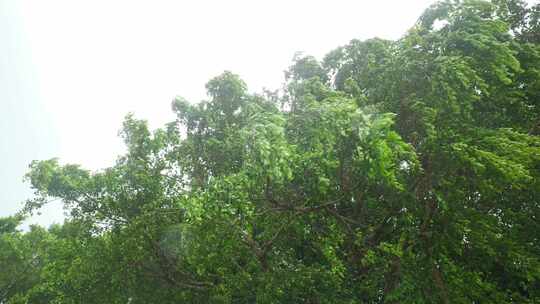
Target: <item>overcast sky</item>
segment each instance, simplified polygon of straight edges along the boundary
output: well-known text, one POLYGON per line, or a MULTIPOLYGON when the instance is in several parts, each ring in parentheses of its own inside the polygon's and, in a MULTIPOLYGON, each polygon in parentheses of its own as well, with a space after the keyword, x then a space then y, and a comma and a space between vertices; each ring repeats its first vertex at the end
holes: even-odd
MULTIPOLYGON (((283 71, 288 67, 295 52, 300 51, 321 58, 324 54, 354 38, 363 39, 375 37, 397 39, 411 27, 425 8, 435 1, 429 0, 407 0, 257 1, 200 1, 46 0, 0 0, 0 186, 0 216, 11 214, 19 209, 23 200, 31 196, 31 190, 21 180, 31 160, 58 157, 64 163, 77 163, 94 170, 112 165, 118 154, 122 153, 122 144, 117 134, 126 113, 133 112, 140 118, 146 118, 154 128, 173 119, 170 102, 177 94, 195 102, 205 98, 204 83, 224 70, 230 70, 240 75, 247 83, 251 91, 259 91, 264 87, 276 90, 283 81, 283 71)), ((42 216, 34 218, 30 221, 45 225, 62 220, 60 206, 56 204, 45 210, 42 216)))

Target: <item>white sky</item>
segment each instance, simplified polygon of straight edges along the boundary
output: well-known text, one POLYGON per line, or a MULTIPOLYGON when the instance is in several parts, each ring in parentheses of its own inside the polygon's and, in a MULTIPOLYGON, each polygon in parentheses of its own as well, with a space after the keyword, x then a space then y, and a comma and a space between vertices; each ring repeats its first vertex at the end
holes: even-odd
MULTIPOLYGON (((137 117, 148 119, 154 128, 173 119, 169 104, 177 94, 193 102, 205 98, 204 84, 212 77, 227 69, 239 74, 247 83, 251 91, 260 91, 262 87, 277 89, 283 81, 283 71, 288 67, 295 52, 300 51, 321 58, 324 54, 354 38, 363 39, 374 37, 398 39, 434 0, 410 0, 254 1, 218 1, 200 0, 196 1, 46 0, 0 0, 0 165, 0 183, 6 187, 0 192, 0 216, 12 213, 21 206, 20 202, 31 194, 21 180, 30 161, 58 156, 64 163, 78 163, 89 169, 97 169, 111 165, 122 150, 122 142, 116 135, 127 112, 134 112, 137 117)), ((31 221, 46 224, 61 220, 59 208, 56 204, 31 221)))

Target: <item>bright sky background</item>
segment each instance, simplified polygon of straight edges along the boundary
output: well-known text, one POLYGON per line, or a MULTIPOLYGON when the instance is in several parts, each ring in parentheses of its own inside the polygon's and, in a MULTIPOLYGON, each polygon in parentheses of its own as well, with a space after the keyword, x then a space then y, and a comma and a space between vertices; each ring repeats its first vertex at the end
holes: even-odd
MULTIPOLYGON (((254 92, 263 88, 278 89, 283 81, 283 71, 288 67, 295 52, 300 51, 321 58, 324 54, 354 38, 363 39, 375 37, 397 39, 407 31, 433 0, 360 0, 304 1, 280 0, 264 1, 244 0, 215 1, 201 0, 194 1, 48 0, 0 0, 0 186, 0 216, 11 214, 19 209, 23 200, 31 196, 31 190, 21 180, 31 160, 59 157, 63 163, 77 163, 94 170, 112 165, 124 148, 117 134, 124 116, 133 111, 137 117, 147 119, 154 128, 174 119, 169 105, 177 94, 195 102, 205 98, 204 84, 224 70, 230 70, 240 75, 254 92)), ((41 216, 33 218, 30 222, 45 225, 62 220, 60 204, 55 204, 46 209, 41 216)))

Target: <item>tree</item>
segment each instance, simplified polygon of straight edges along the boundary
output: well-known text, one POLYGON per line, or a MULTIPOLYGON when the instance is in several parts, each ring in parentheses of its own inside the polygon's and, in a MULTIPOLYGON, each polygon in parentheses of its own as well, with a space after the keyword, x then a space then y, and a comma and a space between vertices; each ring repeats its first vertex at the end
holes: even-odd
MULTIPOLYGON (((50 239, 47 233, 43 228, 35 226, 31 226, 29 232, 23 233, 16 228, 24 218, 19 215, 6 218, 0 218, 0 264, 2 268, 0 275, 0 303, 20 303, 33 288, 39 284, 40 280, 41 271, 46 264, 50 242, 50 239)), ((31 303, 47 303, 43 298, 31 303)))
MULTIPOLYGON (((32 212, 51 199, 61 199, 72 214, 67 223, 42 232, 49 245, 37 280, 18 294, 21 299, 41 298, 53 303, 510 303, 537 303, 540 299, 540 224, 540 138, 539 134, 540 52, 537 36, 538 6, 527 7, 521 0, 480 1, 443 1, 429 7, 404 37, 396 41, 377 39, 352 42, 329 53, 321 63, 311 56, 297 55, 286 76, 285 89, 278 98, 248 93, 245 83, 236 75, 228 71, 207 83, 209 100, 194 105, 178 97, 172 104, 177 119, 152 133, 145 121, 127 116, 122 133, 128 150, 112 168, 91 173, 75 165, 60 165, 57 159, 33 162, 28 175, 37 197, 27 203, 26 212, 32 212)), ((22 238, 33 233, 20 234, 8 223, 1 228, 22 238)))

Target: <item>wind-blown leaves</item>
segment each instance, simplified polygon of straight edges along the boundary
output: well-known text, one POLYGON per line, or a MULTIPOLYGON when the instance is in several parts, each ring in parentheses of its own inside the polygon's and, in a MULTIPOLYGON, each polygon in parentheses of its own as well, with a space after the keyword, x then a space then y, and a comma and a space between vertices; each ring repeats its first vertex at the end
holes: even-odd
POLYGON ((377 39, 355 40, 330 52, 322 62, 311 56, 296 55, 286 74, 285 88, 278 93, 250 94, 245 83, 236 75, 227 71, 207 83, 208 99, 195 105, 179 97, 171 104, 177 120, 152 132, 145 121, 127 115, 121 133, 128 150, 113 167, 94 173, 73 165, 63 165, 56 159, 33 162, 27 175, 36 195, 16 218, 0 219, 0 267, 18 275, 0 274, 0 302, 12 303, 538 303, 540 296, 540 122, 538 102, 540 95, 539 5, 527 7, 521 0, 465 1, 447 0, 431 5, 404 37, 396 41, 377 39), (64 201, 69 217, 65 223, 45 230, 37 227, 26 233, 16 229, 22 216, 55 199, 64 201))

